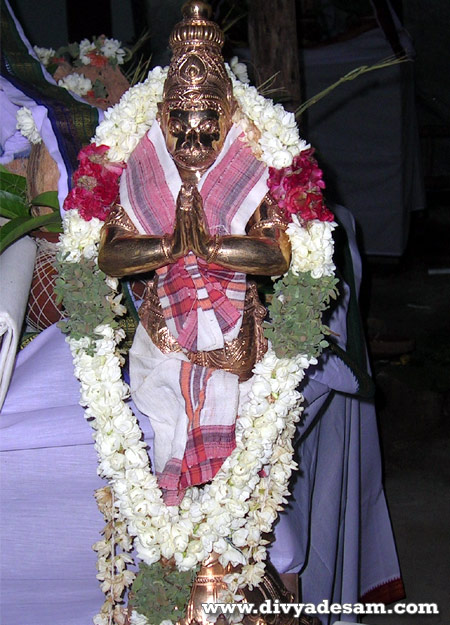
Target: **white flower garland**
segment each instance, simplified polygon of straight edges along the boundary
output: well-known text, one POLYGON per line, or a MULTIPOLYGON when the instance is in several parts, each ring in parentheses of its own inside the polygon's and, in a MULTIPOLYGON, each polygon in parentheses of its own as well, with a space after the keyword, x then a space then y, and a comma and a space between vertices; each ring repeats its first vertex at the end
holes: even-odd
POLYGON ((98 145, 105 145, 109 147, 108 155, 110 160, 115 162, 126 161, 139 142, 155 121, 157 113, 157 105, 162 99, 164 81, 167 75, 167 68, 156 67, 149 75, 146 81, 138 84, 129 89, 122 97, 119 103, 105 112, 104 119, 98 127, 92 142, 98 145))
POLYGON ((233 95, 237 101, 240 109, 243 113, 243 127, 250 145, 256 157, 263 161, 268 166, 277 169, 289 166, 296 155, 310 147, 304 140, 300 139, 294 114, 285 110, 281 104, 276 104, 259 94, 255 87, 241 82, 230 71, 230 76, 233 86, 233 95), (258 129, 260 137, 248 136, 252 123, 258 129))
POLYGON ((286 231, 290 238, 292 253, 292 258, 290 270, 296 275, 300 273, 310 272, 313 278, 318 279, 324 276, 330 276, 334 274, 336 268, 333 262, 333 257, 334 247, 332 233, 336 226, 336 222, 330 222, 315 220, 308 222, 304 225, 301 225, 295 213, 286 231))
POLYGON ((16 114, 16 127, 23 136, 27 139, 33 144, 38 144, 42 142, 42 139, 36 125, 30 109, 24 106, 19 109, 16 114))
MULTIPOLYGON (((240 572, 227 576, 227 600, 237 600, 239 588, 257 586, 264 576, 266 548, 260 534, 270 531, 289 493, 288 484, 292 470, 296 468, 291 441, 302 410, 302 396, 296 389, 309 365, 318 362, 301 355, 290 359, 278 359, 271 348, 255 366, 251 392, 236 423, 236 447, 211 482, 202 488, 195 487, 188 489, 180 505, 169 507, 163 501, 161 491, 151 470, 145 444, 137 421, 126 402, 130 391, 121 376, 121 360, 116 347, 124 337, 123 332, 102 324, 96 328, 99 340, 67 338, 73 356, 75 372, 81 383, 81 404, 86 406, 85 417, 90 419, 99 458, 99 474, 110 480, 118 513, 125 520, 139 557, 149 565, 163 557, 174 558, 179 570, 188 570, 200 563, 213 551, 217 553, 221 564, 242 565, 240 572)), ((116 106, 108 110, 93 139, 96 144, 109 146, 110 161, 125 161, 154 121, 167 70, 155 68, 145 82, 130 89, 116 106)), ((233 79, 234 94, 241 108, 241 119, 248 119, 247 130, 255 126, 260 134, 260 148, 255 155, 269 166, 288 166, 295 155, 310 146, 299 139, 294 117, 258 94, 256 89, 233 79)), ((75 210, 66 212, 60 246, 60 257, 65 262, 77 262, 83 257, 96 258, 101 222, 95 218, 86 223, 75 210)), ((323 223, 314 221, 308 227, 312 244, 300 245, 300 223, 288 230, 293 248, 292 271, 313 270, 317 276, 331 272, 332 240, 321 225, 321 236, 316 236, 314 228, 323 223)), ((111 305, 120 306, 116 294, 117 282, 108 278, 111 305)), ((142 616, 134 613, 132 623, 146 623, 142 616)), ((172 625, 169 620, 159 625, 172 625)))
POLYGON ((250 80, 249 80, 247 67, 245 63, 239 61, 238 57, 235 56, 231 58, 229 65, 231 70, 234 75, 240 82, 245 84, 249 84, 250 80))
MULTIPOLYGON (((236 78, 232 71, 228 68, 230 78, 233 85, 233 94, 238 103, 241 114, 239 118, 241 122, 248 141, 257 157, 270 167, 278 168, 290 166, 293 157, 311 146, 300 138, 294 114, 284 110, 281 104, 276 104, 260 95, 255 87, 241 82, 236 78), (258 130, 258 138, 251 135, 253 126, 258 130)), ((97 129, 93 142, 99 145, 104 144, 110 147, 108 154, 111 161, 126 161, 140 140, 152 125, 157 116, 157 103, 162 100, 164 82, 167 75, 167 68, 156 67, 149 75, 146 81, 129 89, 116 106, 107 110, 104 119, 97 129)))

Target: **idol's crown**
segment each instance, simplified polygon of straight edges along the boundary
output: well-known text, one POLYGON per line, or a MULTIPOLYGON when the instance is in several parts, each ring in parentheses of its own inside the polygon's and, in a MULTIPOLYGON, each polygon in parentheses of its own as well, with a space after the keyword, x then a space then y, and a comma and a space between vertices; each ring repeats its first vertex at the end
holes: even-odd
POLYGON ((191 0, 182 7, 183 21, 175 25, 168 42, 175 53, 179 46, 194 45, 202 46, 204 45, 217 47, 220 51, 224 42, 224 35, 218 25, 210 20, 211 14, 211 8, 207 3, 200 0, 191 0))

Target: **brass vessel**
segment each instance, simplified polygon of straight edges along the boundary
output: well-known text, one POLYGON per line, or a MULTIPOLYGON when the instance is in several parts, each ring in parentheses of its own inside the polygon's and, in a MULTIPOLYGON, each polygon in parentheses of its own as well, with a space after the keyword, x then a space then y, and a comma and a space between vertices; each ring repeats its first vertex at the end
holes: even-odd
MULTIPOLYGON (((204 562, 193 585, 189 601, 186 610, 185 617, 177 622, 177 625, 212 625, 202 608, 202 603, 215 603, 220 602, 219 593, 227 587, 222 577, 236 570, 231 564, 225 568, 220 564, 216 553, 212 555, 204 562)), ((265 575, 261 584, 252 590, 246 588, 239 591, 244 597, 243 601, 254 605, 254 610, 258 612, 258 606, 262 605, 265 601, 289 603, 294 601, 293 595, 286 590, 273 566, 267 563, 265 575)), ((293 615, 275 614, 268 615, 256 614, 245 615, 242 619, 243 625, 293 625, 297 622, 293 615)), ((231 625, 226 615, 217 616, 216 625, 231 625)))

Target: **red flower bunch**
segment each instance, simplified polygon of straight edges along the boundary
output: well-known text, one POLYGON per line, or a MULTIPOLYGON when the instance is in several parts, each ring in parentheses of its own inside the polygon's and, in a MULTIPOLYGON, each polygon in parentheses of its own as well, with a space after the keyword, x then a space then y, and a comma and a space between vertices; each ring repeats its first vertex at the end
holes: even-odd
POLYGON ((125 163, 110 163, 105 156, 109 148, 104 145, 99 146, 91 144, 81 150, 78 157, 80 164, 73 178, 74 186, 64 201, 64 210, 78 209, 82 218, 89 222, 94 216, 101 220, 105 220, 113 203, 117 198, 119 191, 119 178, 125 166, 125 163))
POLYGON ((315 150, 311 148, 302 152, 294 158, 291 166, 280 169, 269 168, 268 186, 272 196, 284 211, 287 219, 291 219, 292 214, 296 214, 306 221, 317 219, 321 221, 333 221, 334 215, 325 207, 322 190, 326 186, 322 179, 322 172, 313 156, 315 150))
POLYGON ((97 51, 92 51, 86 54, 86 56, 90 59, 90 63, 92 66, 101 68, 106 66, 108 63, 108 59, 104 55, 97 51))

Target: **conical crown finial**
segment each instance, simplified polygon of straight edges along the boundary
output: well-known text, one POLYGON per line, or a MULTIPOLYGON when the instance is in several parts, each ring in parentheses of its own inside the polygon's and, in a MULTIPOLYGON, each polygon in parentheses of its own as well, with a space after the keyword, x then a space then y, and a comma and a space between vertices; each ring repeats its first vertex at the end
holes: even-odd
POLYGON ((219 55, 224 42, 224 37, 222 32, 218 25, 209 19, 211 15, 211 8, 207 3, 200 0, 191 0, 183 6, 182 10, 183 20, 175 25, 168 42, 175 53, 180 46, 192 45, 201 46, 217 46, 219 55))
POLYGON ((210 5, 206 2, 201 1, 203 0, 190 0, 184 4, 182 8, 182 14, 184 19, 203 19, 210 20, 212 12, 210 5))

